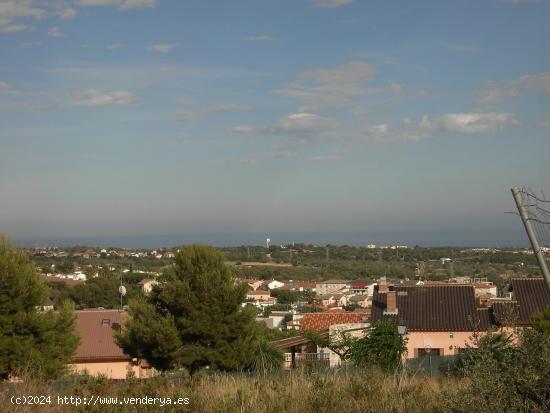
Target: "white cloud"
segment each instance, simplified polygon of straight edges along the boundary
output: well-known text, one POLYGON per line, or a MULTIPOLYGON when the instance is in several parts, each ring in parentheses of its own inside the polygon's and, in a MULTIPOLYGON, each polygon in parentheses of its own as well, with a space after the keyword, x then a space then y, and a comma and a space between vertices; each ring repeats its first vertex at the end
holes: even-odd
POLYGON ((218 104, 210 106, 195 110, 182 110, 177 112, 177 119, 182 122, 190 122, 198 120, 208 115, 218 113, 230 111, 237 111, 242 112, 250 110, 248 107, 243 105, 235 104, 227 103, 229 104, 218 104))
POLYGON ((32 0, 2 0, 0 3, 0 27, 10 26, 12 21, 21 18, 33 18, 38 20, 44 17, 46 13, 46 11, 35 6, 32 0))
POLYGON ((506 126, 514 125, 518 125, 519 121, 510 113, 493 113, 454 113, 446 114, 435 120, 435 126, 438 126, 446 131, 472 135, 475 134, 481 134, 494 133, 506 126))
POLYGON ((118 6, 121 10, 125 10, 147 8, 152 8, 156 6, 158 0, 76 0, 76 4, 82 6, 118 6))
POLYGON ((476 103, 482 105, 489 105, 498 103, 506 99, 530 93, 539 93, 550 94, 550 71, 545 73, 533 75, 524 75, 516 79, 511 80, 491 81, 485 83, 480 90, 476 103))
POLYGON ((335 8, 346 5, 350 4, 354 1, 352 0, 313 0, 313 4, 314 3, 316 7, 327 8, 335 8))
POLYGON ((282 135, 289 134, 308 134, 319 131, 331 129, 337 126, 337 122, 335 119, 316 115, 311 113, 294 113, 280 119, 274 125, 266 127, 244 126, 237 126, 230 129, 233 133, 254 134, 282 135))
POLYGON ((68 9, 64 9, 59 12, 59 17, 62 19, 66 20, 71 19, 75 17, 77 13, 75 9, 71 8, 66 8, 68 9))
POLYGON ((341 159, 341 156, 334 154, 329 154, 325 155, 320 155, 312 157, 308 159, 309 161, 318 162, 323 162, 341 159))
POLYGON ((275 39, 271 36, 267 35, 257 35, 255 36, 251 36, 245 37, 246 40, 255 41, 271 41, 275 39))
POLYGON ((423 116, 419 122, 414 122, 408 118, 405 118, 400 125, 395 126, 387 124, 374 124, 368 125, 364 133, 357 136, 358 138, 381 142, 394 141, 419 141, 434 138, 437 133, 445 132, 467 135, 493 134, 506 127, 519 125, 521 123, 510 113, 489 112, 491 113, 450 113, 431 119, 427 116, 423 116))
POLYGON ((11 88, 6 82, 0 81, 0 92, 6 92, 10 90, 11 90, 11 88))
POLYGON ((73 91, 71 94, 71 105, 76 106, 96 107, 107 106, 121 106, 130 105, 136 102, 136 96, 130 92, 125 90, 113 91, 101 91, 94 89, 89 89, 82 91, 73 91))
POLYGON ((149 49, 150 50, 160 53, 168 53, 177 45, 173 44, 170 44, 163 43, 159 44, 155 44, 150 46, 149 49))
POLYGON ((121 4, 121 0, 76 0, 76 4, 80 6, 120 6, 121 4))
POLYGON ((277 92, 281 96, 297 100, 302 102, 301 111, 312 111, 335 107, 347 106, 352 103, 355 97, 385 92, 395 92, 401 90, 401 84, 398 88, 396 83, 386 87, 365 87, 365 83, 373 80, 375 76, 375 68, 367 62, 361 61, 356 61, 333 68, 308 70, 300 74, 296 80, 277 92))
POLYGON ((258 156, 265 158, 287 158, 291 156, 290 152, 282 151, 284 152, 268 152, 259 154, 258 156))
POLYGON ((57 26, 55 26, 49 29, 48 34, 49 35, 53 37, 60 37, 64 36, 64 35, 57 26))
POLYGON ((8 83, 1 81, 0 82, 0 94, 16 95, 20 95, 22 93, 12 88, 8 83))
POLYGON ((30 27, 27 25, 15 24, 17 25, 8 25, 1 28, 0 29, 1 32, 6 33, 15 33, 29 29, 30 27))
POLYGON ((121 49, 127 47, 127 45, 123 43, 112 43, 105 46, 110 50, 116 50, 121 49))
POLYGON ((135 9, 146 8, 152 8, 156 6, 157 2, 157 0, 125 0, 122 4, 120 8, 123 10, 135 9))

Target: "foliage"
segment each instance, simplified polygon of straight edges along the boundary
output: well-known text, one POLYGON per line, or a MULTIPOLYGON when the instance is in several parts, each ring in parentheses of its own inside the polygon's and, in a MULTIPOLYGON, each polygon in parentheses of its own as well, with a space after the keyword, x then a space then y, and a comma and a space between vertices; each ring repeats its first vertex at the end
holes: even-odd
POLYGON ((282 369, 283 363, 283 354, 277 349, 273 343, 267 340, 261 340, 257 342, 253 357, 247 369, 260 373, 265 374, 282 369))
MULTIPOLYGON (((115 278, 96 277, 88 280, 85 283, 74 286, 69 293, 70 297, 79 309, 86 308, 95 308, 100 307, 112 309, 120 307, 120 296, 119 291, 120 281, 115 278)), ((123 305, 133 298, 139 296, 139 288, 135 285, 126 285, 127 294, 123 299, 123 305)))
POLYGON ((337 329, 328 336, 320 334, 316 332, 308 332, 304 335, 309 338, 314 344, 322 348, 328 348, 339 356, 342 361, 345 361, 349 359, 352 351, 356 345, 358 338, 352 336, 350 333, 337 329))
POLYGON ((334 412, 363 413, 393 412, 398 413, 438 413, 446 411, 438 394, 442 389, 452 387, 455 383, 447 379, 439 383, 434 380, 414 377, 397 385, 393 376, 370 370, 347 370, 316 372, 308 375, 301 371, 285 372, 274 372, 270 374, 220 373, 197 376, 190 378, 185 374, 164 374, 148 380, 134 380, 107 382, 86 377, 73 377, 49 385, 38 381, 26 380, 21 384, 0 386, 0 402, 2 406, 10 406, 10 398, 32 395, 50 395, 54 401, 60 396, 89 397, 93 395, 107 399, 112 398, 118 400, 111 404, 80 406, 56 404, 17 408, 11 409, 15 411, 32 411, 38 413, 66 413, 71 412, 108 413, 146 413, 161 412, 166 413, 261 412, 310 413, 334 412), (142 398, 146 396, 174 400, 180 397, 189 397, 189 404, 176 406, 165 404, 162 408, 160 403, 136 405, 117 403, 125 398, 142 398))
POLYGON ((515 412, 550 411, 550 343, 550 334, 534 329, 525 329, 516 333, 518 345, 514 345, 510 335, 500 332, 490 332, 485 335, 474 338, 473 346, 469 348, 463 359, 460 373, 465 379, 457 392, 448 392, 446 399, 449 410, 455 412, 515 412))
POLYGON ((351 351, 351 359, 357 365, 374 365, 380 367, 383 371, 394 372, 400 364, 402 355, 406 352, 406 338, 403 338, 398 332, 397 325, 392 321, 381 321, 373 324, 370 330, 366 332, 365 336, 357 340, 351 351))
POLYGON ((133 356, 145 358, 155 367, 161 370, 174 369, 185 367, 192 374, 205 367, 222 370, 242 370, 251 364, 260 339, 259 328, 255 321, 256 312, 254 308, 240 307, 245 298, 246 286, 241 283, 235 283, 231 269, 224 264, 223 255, 211 247, 193 245, 182 248, 176 256, 174 271, 166 271, 160 278, 160 283, 147 298, 131 302, 130 311, 132 318, 126 324, 125 329, 118 339, 124 350, 133 356))
POLYGON ((534 313, 531 318, 532 324, 535 329, 540 332, 550 335, 550 307, 538 312, 534 313))
POLYGON ((67 302, 61 305, 57 312, 38 312, 36 307, 44 304, 49 291, 45 283, 37 273, 25 254, 16 248, 4 238, 0 236, 0 377, 4 379, 11 375, 17 375, 23 370, 32 369, 33 374, 46 379, 58 377, 64 373, 78 344, 78 336, 73 328, 74 320, 73 306, 67 302))

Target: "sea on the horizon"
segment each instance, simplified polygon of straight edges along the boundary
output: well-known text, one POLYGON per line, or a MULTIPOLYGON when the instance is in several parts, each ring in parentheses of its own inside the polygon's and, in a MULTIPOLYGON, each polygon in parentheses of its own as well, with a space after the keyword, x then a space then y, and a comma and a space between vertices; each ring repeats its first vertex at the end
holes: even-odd
POLYGON ((83 236, 61 237, 14 237, 13 239, 18 245, 26 247, 36 247, 53 246, 62 247, 78 245, 109 247, 144 248, 152 248, 171 247, 194 243, 200 243, 220 247, 227 247, 245 245, 265 245, 268 237, 271 241, 271 245, 285 245, 295 243, 299 243, 319 245, 340 245, 363 246, 374 244, 379 246, 390 245, 399 245, 431 247, 516 247, 521 248, 528 247, 528 240, 524 233, 475 233, 463 231, 433 232, 396 233, 366 232, 342 232, 325 233, 321 232, 287 233, 259 233, 189 234, 133 235, 127 236, 83 236))

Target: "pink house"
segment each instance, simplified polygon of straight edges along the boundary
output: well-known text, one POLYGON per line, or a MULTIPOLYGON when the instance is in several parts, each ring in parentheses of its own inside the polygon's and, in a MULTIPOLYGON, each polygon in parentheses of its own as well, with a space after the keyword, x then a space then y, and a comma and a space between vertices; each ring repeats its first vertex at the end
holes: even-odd
POLYGON ((394 320, 401 329, 405 329, 407 338, 407 358, 413 358, 423 356, 427 354, 436 355, 452 355, 460 353, 467 345, 472 343, 471 338, 474 332, 485 332, 491 325, 489 309, 476 309, 475 293, 473 285, 445 285, 439 284, 427 286, 378 286, 374 292, 372 308, 372 321, 394 320))
POLYGON ((151 367, 143 360, 133 359, 122 350, 116 343, 114 337, 114 332, 122 328, 127 317, 127 313, 116 310, 84 310, 75 312, 76 316, 76 328, 80 336, 81 340, 75 354, 71 368, 76 373, 87 373, 94 376, 102 375, 112 379, 124 379, 131 375, 138 378, 150 378, 153 372, 151 367))

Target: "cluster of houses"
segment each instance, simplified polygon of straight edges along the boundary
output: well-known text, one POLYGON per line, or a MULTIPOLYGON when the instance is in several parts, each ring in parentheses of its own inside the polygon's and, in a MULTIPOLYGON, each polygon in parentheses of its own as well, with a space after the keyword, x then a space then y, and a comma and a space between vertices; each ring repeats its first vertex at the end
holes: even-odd
MULTIPOLYGON (((282 282, 275 280, 264 280, 246 279, 241 281, 248 285, 249 289, 246 296, 247 301, 243 305, 252 304, 261 309, 268 307, 277 303, 276 297, 272 295, 273 290, 308 291, 313 294, 313 300, 310 304, 322 310, 337 310, 347 308, 368 311, 372 306, 375 287, 380 283, 389 283, 383 277, 380 281, 331 279, 314 283, 310 282, 282 282)), ((466 277, 457 277, 444 281, 407 281, 402 280, 395 282, 402 286, 465 285, 472 286, 479 306, 487 306, 488 301, 497 297, 497 287, 493 283, 481 278, 473 279, 466 277)))
MULTIPOLYGON (((364 281, 349 281, 333 279, 315 283, 301 282, 291 282, 285 283, 274 280, 244 280, 250 287, 247 297, 249 302, 261 307, 276 304, 276 299, 270 294, 277 289, 286 289, 290 291, 310 291, 315 294, 314 305, 318 307, 318 312, 300 313, 298 308, 293 308, 288 311, 274 311, 267 317, 257 319, 271 328, 297 330, 294 336, 274 343, 285 354, 287 367, 295 366, 300 360, 315 360, 334 367, 342 362, 339 356, 327 348, 320 348, 311 342, 306 333, 312 331, 332 337, 342 332, 359 338, 375 321, 392 320, 397 324, 399 333, 407 337, 407 351, 405 357, 414 358, 430 355, 446 356, 460 354, 472 341, 472 337, 477 334, 483 334, 491 329, 530 326, 531 313, 550 307, 550 291, 542 278, 525 278, 513 279, 499 297, 495 286, 485 280, 474 280, 466 278, 457 278, 444 282, 393 282, 384 278, 375 283, 364 281), (351 311, 346 311, 341 307, 351 303, 359 304, 351 311)), ((127 355, 114 343, 114 332, 123 327, 128 316, 126 312, 99 309, 76 311, 77 327, 82 339, 72 366, 75 371, 93 374, 104 374, 113 379, 122 379, 130 375, 141 378, 150 377, 155 371, 144 360, 134 359, 127 355)), ((145 294, 156 284, 155 280, 146 279, 140 284, 145 294)))
POLYGON ((167 258, 174 258, 175 255, 173 251, 168 249, 148 250, 141 250, 121 248, 99 248, 95 249, 89 248, 83 251, 69 251, 56 247, 43 247, 41 248, 33 248, 27 249, 27 254, 31 257, 39 257, 56 258, 60 259, 65 258, 90 259, 95 258, 125 257, 136 258, 154 258, 158 259, 167 258))

